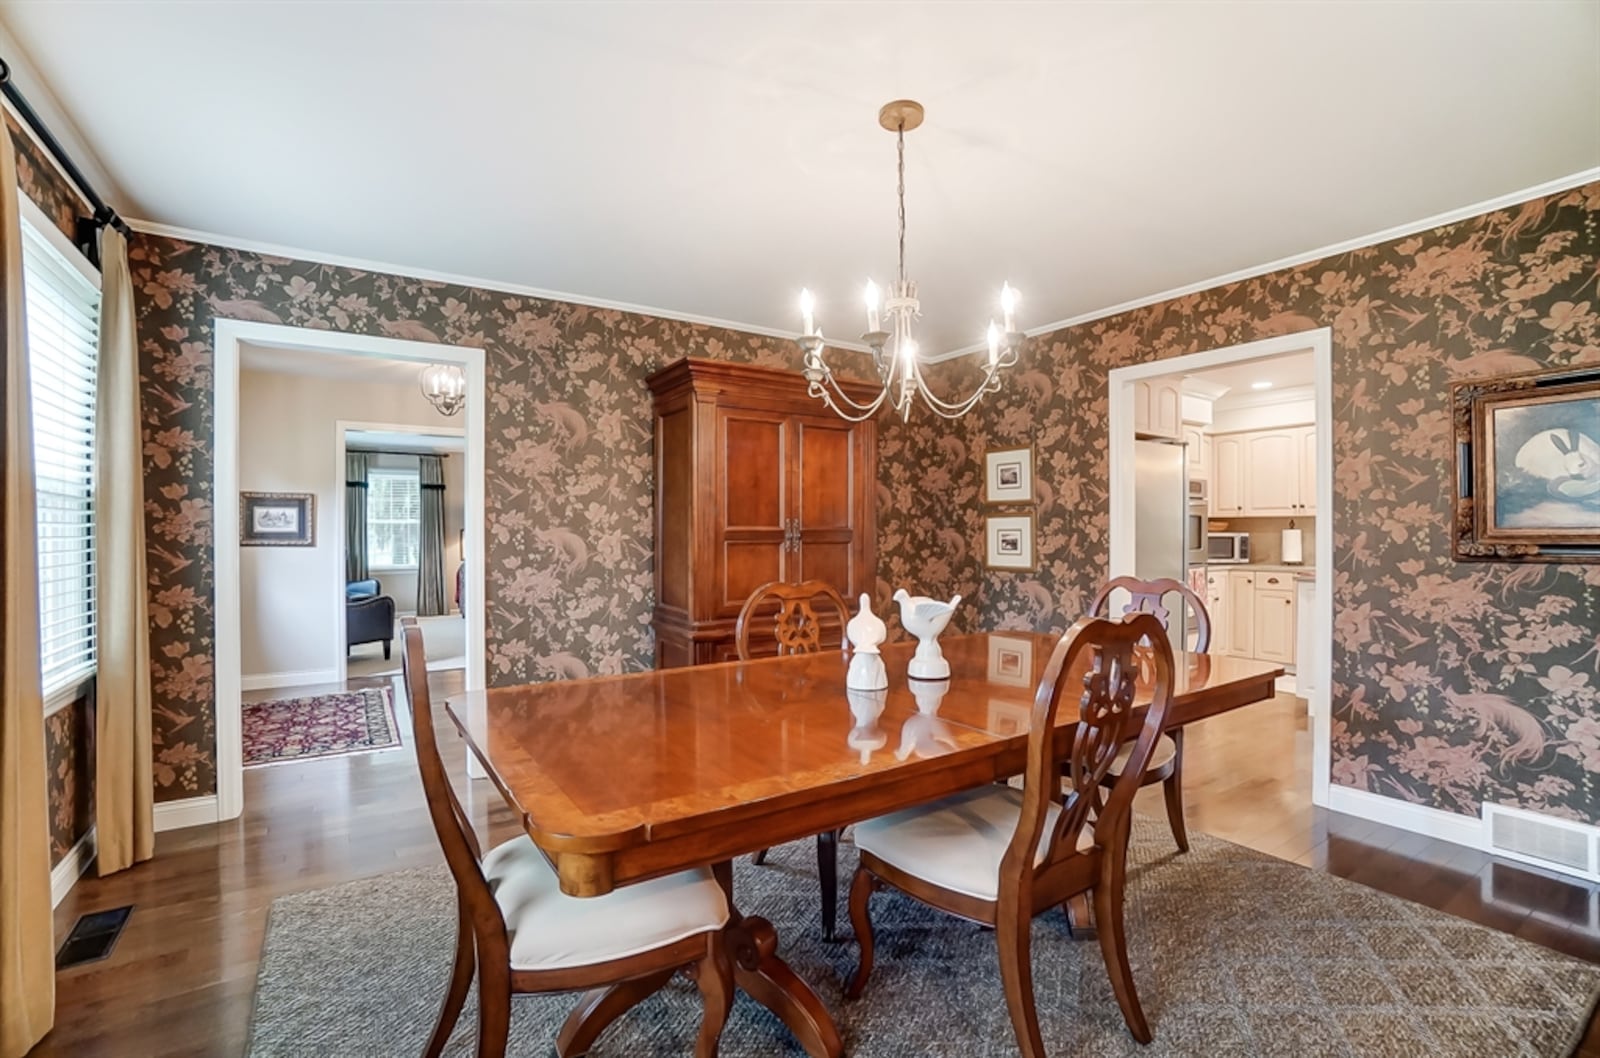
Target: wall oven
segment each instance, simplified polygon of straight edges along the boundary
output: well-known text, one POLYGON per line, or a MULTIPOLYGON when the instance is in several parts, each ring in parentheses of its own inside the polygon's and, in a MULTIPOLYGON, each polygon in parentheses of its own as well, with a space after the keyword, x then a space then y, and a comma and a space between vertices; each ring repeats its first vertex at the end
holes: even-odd
POLYGON ((1185 514, 1185 558, 1187 568, 1204 567, 1207 562, 1207 539, 1206 526, 1209 515, 1207 484, 1204 480, 1190 478, 1187 484, 1188 499, 1185 514))

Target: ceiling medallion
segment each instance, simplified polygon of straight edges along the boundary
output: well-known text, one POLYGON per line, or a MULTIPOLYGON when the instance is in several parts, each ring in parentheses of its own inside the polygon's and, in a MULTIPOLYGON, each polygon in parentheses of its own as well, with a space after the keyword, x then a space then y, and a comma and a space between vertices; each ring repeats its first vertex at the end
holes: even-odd
POLYGON ((897 135, 899 262, 898 278, 881 301, 879 287, 869 279, 864 292, 867 326, 861 340, 870 347, 882 386, 881 392, 868 404, 857 403, 843 391, 823 355, 825 340, 815 321, 815 301, 809 290, 801 290, 800 301, 804 332, 798 341, 804 353, 804 372, 811 394, 848 421, 861 421, 874 415, 887 404, 905 421, 918 395, 938 415, 953 419, 965 414, 986 394, 1000 389, 999 372, 1016 364, 1024 335, 1015 329, 1014 313, 1020 295, 1006 283, 999 296, 1003 322, 998 328, 991 318, 987 334, 987 364, 982 383, 966 399, 948 403, 931 392, 924 379, 918 348, 912 336, 912 321, 921 315, 914 282, 907 279, 905 264, 905 211, 904 134, 922 125, 924 108, 914 100, 896 100, 885 105, 879 112, 879 124, 897 135))
POLYGON ((466 398, 466 377, 462 368, 455 364, 430 364, 420 373, 419 382, 423 395, 444 416, 454 416, 463 409, 466 398))

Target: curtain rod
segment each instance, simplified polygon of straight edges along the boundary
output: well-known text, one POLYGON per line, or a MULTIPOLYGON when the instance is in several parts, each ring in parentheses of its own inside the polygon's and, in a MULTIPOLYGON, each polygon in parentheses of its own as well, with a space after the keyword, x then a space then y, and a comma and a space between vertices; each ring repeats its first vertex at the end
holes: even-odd
POLYGON ((10 65, 0 57, 0 92, 13 106, 19 115, 92 206, 92 215, 77 218, 75 242, 93 264, 99 268, 100 258, 97 237, 100 229, 109 225, 128 237, 131 233, 125 221, 97 193, 67 152, 21 93, 12 78, 10 65))
POLYGON ((452 453, 447 452, 379 450, 380 449, 354 448, 347 447, 347 452, 354 454, 368 454, 402 456, 413 456, 432 455, 442 459, 451 457, 452 453))

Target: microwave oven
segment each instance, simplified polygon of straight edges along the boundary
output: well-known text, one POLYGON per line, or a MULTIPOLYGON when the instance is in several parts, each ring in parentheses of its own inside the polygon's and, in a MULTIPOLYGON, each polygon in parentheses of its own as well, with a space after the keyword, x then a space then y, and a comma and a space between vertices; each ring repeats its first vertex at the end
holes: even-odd
POLYGON ((1207 564, 1241 564, 1250 562, 1250 539, 1248 533, 1207 533, 1207 564))

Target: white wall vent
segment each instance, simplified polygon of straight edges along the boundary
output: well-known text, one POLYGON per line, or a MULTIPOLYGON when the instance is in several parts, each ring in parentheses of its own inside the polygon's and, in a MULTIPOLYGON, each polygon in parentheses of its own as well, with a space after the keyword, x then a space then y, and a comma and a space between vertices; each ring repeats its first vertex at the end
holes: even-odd
POLYGON ((1482 807, 1485 852, 1593 881, 1600 881, 1600 829, 1558 817, 1486 802, 1482 807))

